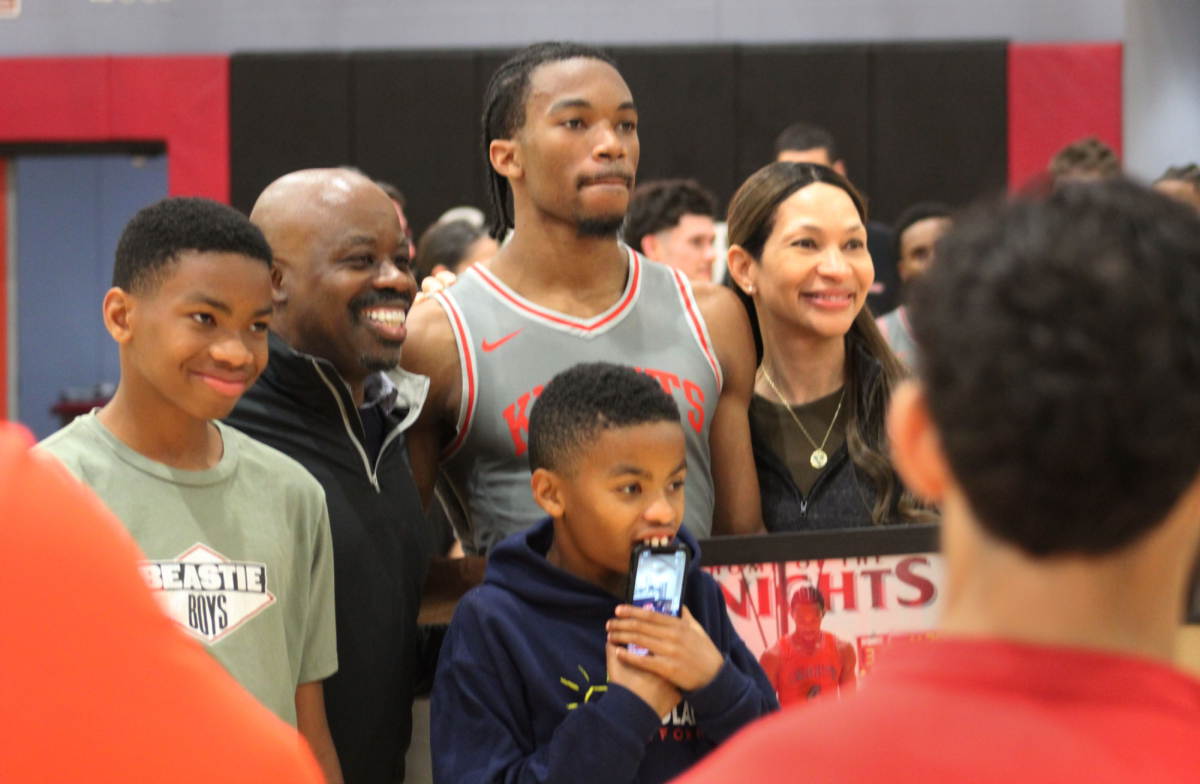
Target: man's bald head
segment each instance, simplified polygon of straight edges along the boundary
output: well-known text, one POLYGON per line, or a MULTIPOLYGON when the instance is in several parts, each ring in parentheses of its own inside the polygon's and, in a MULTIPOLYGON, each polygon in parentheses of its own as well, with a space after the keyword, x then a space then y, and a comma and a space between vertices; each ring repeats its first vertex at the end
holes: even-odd
POLYGON ((363 199, 374 200, 390 205, 390 199, 371 179, 357 172, 334 168, 302 170, 285 175, 269 185, 258 198, 251 213, 251 221, 260 228, 273 245, 272 234, 285 241, 297 232, 310 239, 329 230, 328 224, 335 222, 348 205, 363 199))
POLYGON ((367 374, 396 366, 405 332, 405 317, 417 287, 409 268, 408 245, 393 204, 384 191, 365 175, 342 169, 312 169, 285 175, 263 190, 251 214, 251 221, 263 231, 276 259, 274 278, 277 313, 271 329, 297 350, 330 360, 354 390, 359 389, 367 374))

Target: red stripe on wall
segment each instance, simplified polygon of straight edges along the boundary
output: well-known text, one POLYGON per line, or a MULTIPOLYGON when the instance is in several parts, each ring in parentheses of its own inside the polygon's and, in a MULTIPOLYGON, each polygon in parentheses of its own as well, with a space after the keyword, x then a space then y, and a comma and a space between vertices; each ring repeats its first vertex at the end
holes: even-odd
POLYGON ((168 155, 168 187, 170 195, 202 196, 229 203, 229 65, 227 56, 202 56, 198 57, 116 57, 0 59, 0 143, 47 142, 161 141, 166 143, 168 155))
POLYGON ((1090 135, 1095 135, 1121 153, 1122 137, 1122 45, 1118 43, 1072 44, 1013 44, 1008 47, 1009 188, 1018 189, 1045 174, 1050 159, 1066 145, 1090 135))

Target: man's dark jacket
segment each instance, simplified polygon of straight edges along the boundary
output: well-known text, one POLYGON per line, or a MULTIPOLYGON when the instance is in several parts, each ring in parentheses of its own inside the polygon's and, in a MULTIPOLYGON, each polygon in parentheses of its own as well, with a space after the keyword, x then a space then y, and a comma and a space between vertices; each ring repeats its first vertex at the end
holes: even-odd
POLYGON ((412 477, 403 432, 417 416, 428 389, 428 379, 410 376, 409 399, 385 416, 384 441, 375 466, 368 459, 362 422, 348 386, 329 362, 294 351, 275 334, 270 335, 270 362, 257 382, 241 399, 226 423, 298 460, 323 486, 327 499, 334 551, 338 672, 323 683, 328 723, 347 784, 391 784, 404 778, 404 756, 410 741, 414 681, 418 668, 417 613, 431 551, 422 505, 412 477))

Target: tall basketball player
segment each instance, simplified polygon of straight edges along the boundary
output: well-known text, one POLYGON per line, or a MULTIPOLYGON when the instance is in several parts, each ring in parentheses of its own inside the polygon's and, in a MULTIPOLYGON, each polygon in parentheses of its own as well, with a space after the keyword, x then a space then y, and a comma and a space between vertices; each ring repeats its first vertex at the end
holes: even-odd
MULTIPOLYGON (((543 515, 532 499, 526 442, 529 411, 545 383, 561 370, 586 360, 629 364, 655 377, 676 399, 686 418, 688 465, 684 524, 697 536, 762 531, 760 501, 749 437, 748 410, 755 369, 755 353, 746 313, 732 292, 716 286, 693 285, 668 267, 647 261, 618 241, 639 160, 638 115, 630 90, 610 59, 598 50, 573 44, 543 43, 522 50, 498 69, 488 88, 483 124, 490 169, 494 238, 514 230, 511 241, 490 260, 474 265, 452 286, 413 309, 402 365, 432 379, 427 405, 408 436, 413 474, 428 506, 439 468, 469 515, 473 541, 464 542, 468 552, 484 554, 504 536, 531 526, 543 515)), ((636 487, 614 487, 614 493, 636 492, 636 487)))

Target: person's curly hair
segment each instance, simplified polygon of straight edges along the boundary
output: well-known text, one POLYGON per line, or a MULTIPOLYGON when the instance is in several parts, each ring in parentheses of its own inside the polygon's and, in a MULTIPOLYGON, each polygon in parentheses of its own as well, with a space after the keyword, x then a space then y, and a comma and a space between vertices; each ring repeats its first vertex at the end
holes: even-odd
POLYGON ((967 214, 939 243, 937 264, 913 287, 908 316, 920 351, 918 369, 949 465, 981 524, 995 536, 1037 556, 1065 553, 1103 554, 1124 547, 1158 524, 1200 472, 1200 219, 1184 205, 1136 184, 1119 181, 1064 186, 1044 200, 1025 199, 991 205, 967 214))

